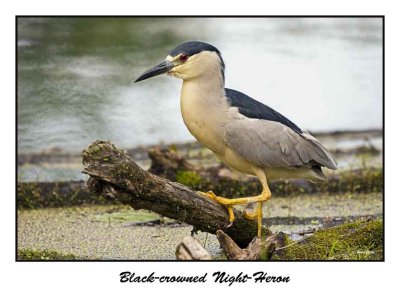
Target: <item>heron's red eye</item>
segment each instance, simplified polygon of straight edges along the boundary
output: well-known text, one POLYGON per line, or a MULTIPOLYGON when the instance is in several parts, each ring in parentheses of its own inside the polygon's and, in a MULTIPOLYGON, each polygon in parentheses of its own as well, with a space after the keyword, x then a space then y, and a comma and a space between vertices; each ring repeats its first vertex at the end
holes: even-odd
POLYGON ((183 63, 187 61, 188 59, 188 55, 185 54, 181 54, 179 57, 179 61, 183 63))

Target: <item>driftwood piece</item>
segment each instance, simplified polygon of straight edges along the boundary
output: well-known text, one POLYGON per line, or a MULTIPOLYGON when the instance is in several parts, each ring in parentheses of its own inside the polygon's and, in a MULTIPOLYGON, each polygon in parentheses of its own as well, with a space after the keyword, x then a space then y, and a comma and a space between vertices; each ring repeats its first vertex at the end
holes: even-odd
MULTIPOLYGON (((222 230, 217 230, 216 235, 225 255, 228 260, 270 260, 272 257, 276 249, 280 249, 283 247, 286 240, 286 236, 284 233, 280 232, 262 239, 255 236, 246 248, 242 249, 222 230)), ((177 247, 176 252, 176 256, 178 260, 211 260, 212 258, 198 240, 191 236, 186 236, 177 247)))
POLYGON ((285 239, 285 235, 281 232, 273 235, 268 236, 264 239, 258 237, 254 237, 250 243, 247 248, 241 249, 227 234, 220 230, 216 232, 217 238, 220 243, 223 250, 228 260, 270 260, 276 248, 282 247, 285 239))
MULTIPOLYGON (((84 168, 83 172, 89 175, 88 185, 90 190, 108 198, 130 205, 135 209, 144 209, 153 211, 170 218, 193 225, 194 229, 215 234, 219 230, 223 230, 241 247, 246 247, 257 233, 257 226, 255 222, 244 219, 239 211, 234 210, 235 222, 229 227, 229 217, 225 207, 201 195, 188 187, 144 171, 127 155, 126 151, 118 150, 111 142, 97 141, 82 152, 84 168)), ((264 228, 263 233, 270 234, 268 229, 264 228)))
POLYGON ((187 236, 185 237, 184 237, 181 243, 177 246, 176 253, 176 258, 179 260, 210 260, 212 259, 210 255, 201 244, 197 239, 192 236, 187 236))

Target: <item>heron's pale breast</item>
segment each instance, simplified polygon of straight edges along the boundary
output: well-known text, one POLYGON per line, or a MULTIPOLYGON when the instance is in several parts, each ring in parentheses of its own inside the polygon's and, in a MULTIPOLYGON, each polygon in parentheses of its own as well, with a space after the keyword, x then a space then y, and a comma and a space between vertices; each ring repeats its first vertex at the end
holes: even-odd
MULTIPOLYGON (((198 82, 184 81, 182 88, 181 99, 181 111, 184 122, 190 132, 199 142, 217 154, 222 154, 225 150, 226 145, 223 139, 222 127, 226 119, 226 115, 228 107, 226 103, 222 99, 221 95, 208 95, 208 92, 203 90, 205 87, 198 86, 198 82), (221 97, 221 101, 217 101, 219 97, 221 97)), ((208 89, 211 91, 214 89, 208 89)))

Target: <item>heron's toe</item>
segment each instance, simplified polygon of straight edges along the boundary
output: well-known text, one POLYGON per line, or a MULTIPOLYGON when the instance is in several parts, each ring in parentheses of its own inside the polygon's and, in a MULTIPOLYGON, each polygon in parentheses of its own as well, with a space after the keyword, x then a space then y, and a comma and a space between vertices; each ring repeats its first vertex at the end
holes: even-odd
POLYGON ((208 197, 214 199, 214 201, 217 197, 213 191, 211 190, 206 193, 208 197))
POLYGON ((251 213, 246 210, 248 209, 244 209, 242 214, 243 218, 248 219, 246 220, 251 220, 251 221, 256 219, 258 217, 257 213, 253 213, 255 212, 251 213))

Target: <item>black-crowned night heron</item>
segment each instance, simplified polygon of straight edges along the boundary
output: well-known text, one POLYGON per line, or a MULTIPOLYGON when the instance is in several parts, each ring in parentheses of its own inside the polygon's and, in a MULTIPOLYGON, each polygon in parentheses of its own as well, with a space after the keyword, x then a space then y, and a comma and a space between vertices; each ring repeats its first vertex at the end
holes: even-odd
POLYGON ((232 199, 217 196, 211 191, 204 194, 228 208, 230 224, 234 221, 232 206, 257 202, 257 207, 254 213, 248 213, 244 210, 244 216, 249 219, 257 219, 258 227, 258 236, 261 237, 262 215, 262 204, 272 196, 266 180, 273 179, 304 178, 314 181, 326 180, 321 168, 337 169, 337 163, 331 154, 322 146, 320 142, 281 114, 269 107, 236 90, 225 88, 224 72, 225 66, 221 54, 218 49, 207 43, 194 41, 181 44, 171 51, 165 61, 143 73, 135 82, 141 81, 164 73, 183 79, 180 102, 182 115, 185 124, 193 136, 201 143, 212 151, 221 160, 231 168, 243 173, 257 176, 262 185, 263 189, 260 195, 256 196, 232 199))

